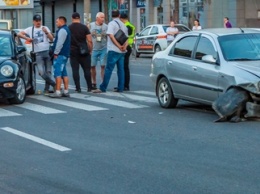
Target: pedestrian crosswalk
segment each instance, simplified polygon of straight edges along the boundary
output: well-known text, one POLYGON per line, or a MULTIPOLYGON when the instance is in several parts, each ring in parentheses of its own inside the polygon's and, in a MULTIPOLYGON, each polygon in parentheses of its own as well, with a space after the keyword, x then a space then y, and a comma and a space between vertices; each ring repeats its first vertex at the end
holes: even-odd
POLYGON ((8 105, 0 104, 0 117, 22 116, 23 115, 30 111, 42 114, 63 114, 68 112, 68 107, 70 111, 71 110, 96 111, 105 111, 110 110, 116 107, 120 108, 129 109, 133 109, 148 108, 152 104, 158 103, 157 102, 154 92, 142 91, 132 91, 128 92, 120 93, 112 92, 108 92, 100 94, 86 93, 87 92, 79 93, 71 93, 69 98, 50 98, 47 96, 35 94, 27 97, 26 101, 22 104, 18 105, 8 105), (25 110, 27 111, 21 111, 21 109, 25 110))

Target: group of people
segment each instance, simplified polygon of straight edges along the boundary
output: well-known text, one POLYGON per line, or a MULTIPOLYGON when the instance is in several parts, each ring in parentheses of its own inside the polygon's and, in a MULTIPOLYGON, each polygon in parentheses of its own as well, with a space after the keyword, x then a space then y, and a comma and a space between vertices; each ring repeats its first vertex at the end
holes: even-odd
MULTIPOLYGON (((175 23, 176 22, 172 21, 171 20, 170 25, 166 30, 167 37, 167 41, 168 45, 173 41, 175 36, 179 33, 178 28, 175 27, 175 23)), ((194 22, 194 26, 193 24, 192 30, 201 30, 202 28, 198 19, 195 19, 194 22)), ((228 17, 224 17, 224 28, 232 28, 232 26, 230 22, 228 17)))
POLYGON ((69 58, 72 70, 73 78, 75 84, 76 92, 81 92, 80 77, 79 68, 82 67, 87 86, 89 92, 99 93, 106 92, 114 68, 117 64, 118 85, 114 89, 115 92, 121 92, 130 90, 129 84, 130 80, 129 59, 132 50, 135 28, 128 20, 128 16, 124 13, 120 14, 118 10, 111 11, 113 20, 105 25, 105 16, 103 12, 98 12, 96 16, 96 20, 87 26, 81 23, 80 14, 76 12, 72 14, 72 23, 68 26, 66 17, 61 16, 56 19, 57 29, 55 39, 47 26, 42 26, 40 15, 34 15, 33 20, 33 25, 18 33, 18 36, 32 43, 32 51, 36 56, 35 61, 39 74, 45 81, 44 94, 53 98, 70 97, 69 90, 69 80, 66 65, 69 58), (128 38, 124 44, 120 44, 114 36, 120 28, 128 38), (97 88, 96 67, 99 63, 101 68, 100 75, 102 83, 97 88), (83 44, 86 44, 88 52, 83 54, 79 51, 83 44), (52 48, 52 55, 50 55, 50 48, 52 48), (52 78, 52 71, 54 76, 55 82, 52 78), (64 86, 63 91, 61 87, 62 82, 64 86), (51 85, 54 90, 49 90, 51 85), (53 42, 53 45, 49 44, 53 42))

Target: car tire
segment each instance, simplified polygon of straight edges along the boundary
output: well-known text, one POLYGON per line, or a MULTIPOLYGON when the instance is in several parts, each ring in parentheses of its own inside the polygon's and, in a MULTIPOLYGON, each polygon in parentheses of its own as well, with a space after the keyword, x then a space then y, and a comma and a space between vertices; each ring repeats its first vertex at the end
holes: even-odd
POLYGON ((169 82, 165 77, 162 77, 159 81, 157 85, 156 90, 158 101, 161 107, 166 108, 175 108, 177 105, 178 101, 179 100, 174 97, 173 91, 169 82))
POLYGON ((155 53, 156 53, 160 51, 161 51, 161 47, 157 44, 155 47, 155 53))
POLYGON ((31 86, 29 90, 28 89, 27 94, 31 95, 35 94, 36 90, 36 76, 35 69, 35 65, 31 64, 32 69, 31 72, 30 84, 31 86))
POLYGON ((24 79, 20 76, 18 76, 17 88, 16 89, 15 96, 13 98, 9 99, 9 102, 12 104, 21 104, 25 101, 26 95, 26 88, 24 79))
POLYGON ((134 45, 133 47, 133 53, 135 57, 139 58, 140 57, 140 53, 138 52, 137 51, 134 45))

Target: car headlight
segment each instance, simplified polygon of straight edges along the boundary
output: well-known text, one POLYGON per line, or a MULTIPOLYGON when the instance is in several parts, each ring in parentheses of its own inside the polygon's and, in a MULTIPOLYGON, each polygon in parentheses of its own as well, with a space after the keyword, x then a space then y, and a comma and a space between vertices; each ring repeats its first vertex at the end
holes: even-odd
POLYGON ((6 77, 9 77, 13 75, 14 70, 12 66, 9 65, 5 65, 1 67, 1 71, 0 69, 2 75, 6 77))

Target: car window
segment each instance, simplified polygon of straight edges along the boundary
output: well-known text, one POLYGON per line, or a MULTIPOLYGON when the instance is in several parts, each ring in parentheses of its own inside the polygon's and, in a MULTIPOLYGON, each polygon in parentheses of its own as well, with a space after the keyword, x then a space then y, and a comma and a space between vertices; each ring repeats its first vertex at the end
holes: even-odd
POLYGON ((0 56, 11 56, 12 54, 11 40, 9 35, 0 35, 0 56))
POLYGON ((242 33, 244 34, 229 35, 225 36, 221 36, 218 38, 223 55, 226 60, 260 60, 260 33, 252 34, 254 33, 250 34, 242 33))
POLYGON ((147 36, 151 28, 152 27, 149 27, 145 29, 140 33, 140 36, 147 36))
POLYGON ((166 31, 169 26, 170 25, 166 26, 163 26, 163 29, 166 34, 166 31))
POLYGON ((157 26, 153 26, 151 31, 150 34, 151 35, 155 35, 159 33, 158 31, 159 31, 157 26))
POLYGON ((190 36, 188 37, 184 37, 184 38, 180 40, 176 43, 175 44, 171 50, 171 52, 170 54, 176 55, 178 56, 187 57, 191 58, 193 49, 194 49, 194 47, 198 37, 194 36, 190 36))
POLYGON ((202 60, 202 57, 205 55, 212 55, 216 60, 217 56, 217 52, 216 52, 212 43, 209 39, 205 37, 201 37, 199 41, 195 55, 195 58, 199 60, 202 60))

